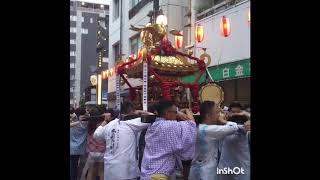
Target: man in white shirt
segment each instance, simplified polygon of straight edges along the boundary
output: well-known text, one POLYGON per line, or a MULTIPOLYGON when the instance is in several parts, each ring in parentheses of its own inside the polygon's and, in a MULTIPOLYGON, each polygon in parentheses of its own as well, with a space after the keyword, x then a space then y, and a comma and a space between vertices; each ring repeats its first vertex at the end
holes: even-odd
MULTIPOLYGON (((218 167, 219 171, 223 172, 224 169, 229 169, 235 171, 231 173, 217 173, 219 180, 250 180, 250 151, 249 146, 248 137, 247 133, 239 131, 231 135, 225 137, 219 141, 219 149, 221 154, 218 167)), ((241 103, 235 102, 230 105, 230 110, 229 119, 233 117, 239 118, 242 116, 246 116, 247 121, 243 125, 245 129, 249 134, 250 130, 250 113, 241 110, 242 108, 241 103)), ((240 122, 241 125, 244 122, 240 122)))
MULTIPOLYGON (((140 171, 138 165, 138 161, 136 157, 137 144, 137 137, 138 133, 145 129, 147 129, 150 123, 142 123, 140 117, 134 119, 123 121, 121 121, 117 118, 107 124, 108 120, 102 123, 96 130, 94 134, 94 138, 99 139, 106 139, 106 151, 104 157, 104 180, 120 180, 137 179, 140 175, 140 171)), ((141 111, 136 111, 133 106, 133 104, 129 102, 125 102, 121 107, 122 113, 130 115, 134 114, 141 113, 141 111)), ((144 113, 147 114, 152 114, 150 113, 144 113)))
POLYGON ((219 144, 218 140, 226 136, 236 132, 240 129, 237 124, 233 122, 227 122, 224 117, 220 116, 220 110, 219 106, 212 101, 206 101, 200 104, 200 112, 201 120, 199 121, 197 138, 196 145, 195 156, 192 161, 189 176, 190 180, 217 180, 217 173, 216 173, 218 162, 218 152, 219 144))

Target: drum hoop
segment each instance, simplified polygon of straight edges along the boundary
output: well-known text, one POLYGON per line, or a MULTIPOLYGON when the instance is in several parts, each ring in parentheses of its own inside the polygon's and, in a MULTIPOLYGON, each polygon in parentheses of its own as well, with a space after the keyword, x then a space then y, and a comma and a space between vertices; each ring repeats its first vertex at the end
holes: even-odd
POLYGON ((215 102, 215 103, 222 104, 224 100, 224 92, 221 86, 220 86, 215 83, 209 83, 201 87, 201 90, 199 92, 200 102, 203 102, 203 99, 202 94, 205 89, 210 86, 214 86, 214 87, 218 88, 219 91, 221 96, 220 97, 219 102, 215 102))

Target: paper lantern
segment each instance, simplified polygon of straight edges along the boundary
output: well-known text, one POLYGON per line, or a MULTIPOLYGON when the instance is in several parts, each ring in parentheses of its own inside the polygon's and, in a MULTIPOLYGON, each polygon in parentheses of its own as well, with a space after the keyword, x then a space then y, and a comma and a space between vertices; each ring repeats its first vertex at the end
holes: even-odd
POLYGON ((97 85, 97 76, 95 75, 91 75, 90 78, 91 83, 93 86, 97 85))
POLYGON ((165 26, 167 25, 167 17, 164 15, 159 15, 156 20, 156 24, 157 24, 165 26))
POLYGON ((175 39, 175 44, 178 49, 182 47, 183 46, 183 31, 180 31, 180 33, 182 36, 177 36, 176 34, 175 39))
POLYGON ((196 39, 198 43, 202 42, 204 38, 204 31, 203 26, 199 25, 196 27, 196 39))
POLYGON ((223 16, 221 20, 220 25, 222 36, 227 37, 231 34, 231 26, 229 18, 228 18, 224 16, 223 16))
POLYGON ((106 79, 107 78, 106 73, 105 71, 102 71, 101 75, 102 73, 102 79, 106 79))
POLYGON ((110 77, 113 76, 114 72, 114 69, 112 67, 109 71, 110 75, 110 77))
MULTIPOLYGON (((129 61, 129 59, 127 59, 126 58, 125 63, 128 63, 129 61)), ((129 65, 125 65, 125 68, 129 68, 129 65)))

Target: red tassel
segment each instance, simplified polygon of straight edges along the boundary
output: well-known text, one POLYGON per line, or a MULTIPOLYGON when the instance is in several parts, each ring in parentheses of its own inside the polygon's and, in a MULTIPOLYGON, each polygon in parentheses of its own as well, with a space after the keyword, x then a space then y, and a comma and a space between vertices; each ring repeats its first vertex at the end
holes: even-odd
POLYGON ((197 83, 193 85, 192 88, 192 98, 193 96, 192 109, 193 113, 198 113, 199 111, 199 98, 198 94, 200 89, 200 87, 198 83, 197 83))

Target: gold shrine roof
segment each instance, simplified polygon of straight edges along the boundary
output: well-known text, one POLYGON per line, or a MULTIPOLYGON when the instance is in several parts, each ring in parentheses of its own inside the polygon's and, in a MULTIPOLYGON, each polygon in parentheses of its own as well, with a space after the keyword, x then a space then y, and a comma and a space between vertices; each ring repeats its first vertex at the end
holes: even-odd
MULTIPOLYGON (((179 55, 173 56, 162 56, 156 55, 151 62, 151 66, 159 75, 170 76, 177 76, 179 77, 188 75, 193 74, 193 73, 198 71, 199 69, 197 64, 192 64, 187 61, 185 57, 179 55)), ((142 60, 138 60, 137 62, 132 65, 127 67, 125 71, 129 78, 142 78, 142 60)))

